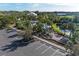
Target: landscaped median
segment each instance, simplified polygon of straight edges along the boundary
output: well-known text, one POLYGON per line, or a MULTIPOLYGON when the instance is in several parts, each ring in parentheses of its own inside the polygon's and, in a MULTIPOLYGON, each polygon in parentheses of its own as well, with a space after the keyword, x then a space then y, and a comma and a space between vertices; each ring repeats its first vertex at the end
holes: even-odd
MULTIPOLYGON (((49 44, 57 47, 63 50, 65 50, 64 45, 54 40, 49 39, 51 40, 47 39, 45 39, 41 37, 33 35, 32 34, 32 38, 34 38, 36 40, 40 40, 49 44)), ((20 30, 17 30, 19 36, 23 36, 24 35, 24 31, 20 30)))

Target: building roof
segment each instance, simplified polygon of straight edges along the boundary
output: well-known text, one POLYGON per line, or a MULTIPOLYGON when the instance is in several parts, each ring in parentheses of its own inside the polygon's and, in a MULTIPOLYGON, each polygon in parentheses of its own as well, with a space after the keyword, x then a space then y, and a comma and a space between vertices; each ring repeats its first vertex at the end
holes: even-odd
POLYGON ((37 16, 37 14, 33 12, 29 12, 28 15, 35 16, 37 16))
POLYGON ((49 34, 51 38, 52 39, 60 43, 65 44, 66 44, 68 40, 69 39, 65 37, 53 32, 52 32, 49 34))

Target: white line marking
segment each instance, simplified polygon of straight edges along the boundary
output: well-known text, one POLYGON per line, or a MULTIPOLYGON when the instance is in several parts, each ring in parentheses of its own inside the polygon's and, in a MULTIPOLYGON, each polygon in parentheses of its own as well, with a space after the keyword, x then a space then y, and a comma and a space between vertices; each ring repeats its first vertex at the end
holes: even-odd
POLYGON ((6 56, 6 54, 2 54, 4 55, 0 55, 2 56, 6 56))
POLYGON ((0 55, 3 56, 7 56, 5 55, 0 55))
POLYGON ((40 38, 36 36, 33 36, 33 38, 40 40, 49 44, 59 48, 63 50, 64 50, 66 49, 62 46, 56 44, 48 41, 44 39, 40 38))
POLYGON ((59 50, 58 48, 51 56, 54 56, 59 50))
POLYGON ((16 37, 15 37, 15 39, 20 39, 16 37))
POLYGON ((52 47, 48 47, 48 48, 44 50, 41 54, 43 54, 52 47))
MULTIPOLYGON (((27 47, 31 47, 37 44, 37 42, 35 42, 33 43, 28 45, 27 47)), ((39 43, 39 42, 38 41, 38 43, 39 43)))
POLYGON ((46 45, 44 44, 41 45, 35 49, 37 50, 42 47, 46 45))
POLYGON ((65 56, 67 54, 60 52, 59 53, 63 56, 65 56))

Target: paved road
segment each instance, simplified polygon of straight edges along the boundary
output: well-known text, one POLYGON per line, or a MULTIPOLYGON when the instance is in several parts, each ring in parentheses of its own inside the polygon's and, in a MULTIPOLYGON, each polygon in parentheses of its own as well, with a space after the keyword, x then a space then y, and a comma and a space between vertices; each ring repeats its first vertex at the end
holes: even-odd
POLYGON ((29 43, 27 42, 28 43, 23 43, 21 39, 20 41, 21 38, 18 38, 16 35, 17 32, 16 31, 14 32, 6 33, 5 28, 4 30, 0 30, 0 56, 64 56, 65 54, 65 52, 53 46, 51 46, 47 44, 40 41, 37 41, 29 43))

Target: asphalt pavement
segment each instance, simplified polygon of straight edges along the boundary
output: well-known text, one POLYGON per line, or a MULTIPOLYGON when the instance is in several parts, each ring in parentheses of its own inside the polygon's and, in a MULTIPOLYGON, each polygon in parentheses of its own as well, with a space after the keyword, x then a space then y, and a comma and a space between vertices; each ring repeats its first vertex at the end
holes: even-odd
POLYGON ((53 46, 47 44, 40 41, 36 41, 32 42, 30 41, 25 43, 21 41, 23 40, 20 40, 23 38, 19 37, 16 35, 18 33, 15 31, 9 32, 7 33, 5 29, 2 30, 0 30, 0 56, 65 56, 66 55, 65 52, 53 46))

